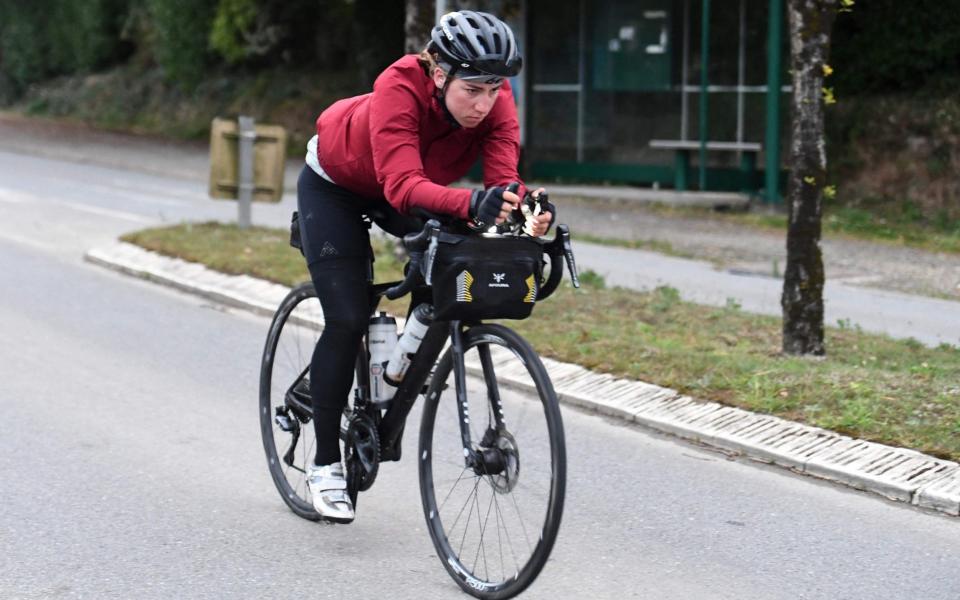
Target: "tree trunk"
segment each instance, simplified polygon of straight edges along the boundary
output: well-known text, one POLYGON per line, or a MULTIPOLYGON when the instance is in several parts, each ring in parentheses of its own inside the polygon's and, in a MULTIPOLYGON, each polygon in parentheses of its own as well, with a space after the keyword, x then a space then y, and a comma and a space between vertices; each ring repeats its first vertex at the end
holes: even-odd
POLYGON ((787 258, 782 299, 783 321, 783 353, 821 355, 825 354, 823 295, 825 277, 820 243, 823 188, 826 183, 826 159, 824 133, 824 104, 823 95, 824 69, 828 57, 831 29, 840 0, 788 0, 793 93, 792 98, 792 131, 788 187, 789 222, 787 237, 787 258))
POLYGON ((431 1, 406 0, 405 37, 405 53, 419 54, 426 46, 430 38, 430 33, 434 25, 435 15, 435 3, 431 1))

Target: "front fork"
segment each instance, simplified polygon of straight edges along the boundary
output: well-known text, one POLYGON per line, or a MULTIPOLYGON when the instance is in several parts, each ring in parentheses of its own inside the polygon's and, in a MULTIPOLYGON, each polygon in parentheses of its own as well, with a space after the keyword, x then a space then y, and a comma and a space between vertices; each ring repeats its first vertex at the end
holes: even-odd
POLYGON ((466 467, 473 470, 478 474, 487 474, 498 473, 504 469, 504 462, 502 454, 496 447, 495 443, 499 434, 505 430, 503 410, 489 346, 488 344, 479 344, 477 348, 480 359, 488 400, 494 416, 494 426, 488 426, 478 447, 474 447, 470 425, 469 406, 467 392, 465 353, 463 338, 463 327, 461 321, 452 321, 450 325, 451 331, 451 345, 453 352, 453 364, 460 432, 466 467))

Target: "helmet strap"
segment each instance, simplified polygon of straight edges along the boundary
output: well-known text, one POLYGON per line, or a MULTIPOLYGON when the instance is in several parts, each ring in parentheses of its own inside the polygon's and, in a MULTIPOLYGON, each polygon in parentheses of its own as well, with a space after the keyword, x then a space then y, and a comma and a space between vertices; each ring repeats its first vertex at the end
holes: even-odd
POLYGON ((457 129, 461 127, 447 107, 445 97, 449 86, 457 70, 457 65, 453 65, 450 71, 446 74, 443 86, 437 90, 437 98, 445 116, 453 128, 457 129))

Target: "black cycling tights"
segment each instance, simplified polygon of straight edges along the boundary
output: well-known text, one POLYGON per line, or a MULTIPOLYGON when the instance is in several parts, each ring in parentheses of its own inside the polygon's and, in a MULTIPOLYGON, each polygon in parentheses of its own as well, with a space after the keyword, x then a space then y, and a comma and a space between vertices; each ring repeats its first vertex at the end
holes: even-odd
POLYGON ((353 382, 354 366, 359 346, 367 328, 370 313, 368 283, 369 258, 339 258, 316 262, 310 265, 310 273, 323 309, 325 326, 313 354, 310 369, 310 382, 316 438, 316 465, 326 465, 341 461, 339 441, 340 416, 345 405, 353 382))

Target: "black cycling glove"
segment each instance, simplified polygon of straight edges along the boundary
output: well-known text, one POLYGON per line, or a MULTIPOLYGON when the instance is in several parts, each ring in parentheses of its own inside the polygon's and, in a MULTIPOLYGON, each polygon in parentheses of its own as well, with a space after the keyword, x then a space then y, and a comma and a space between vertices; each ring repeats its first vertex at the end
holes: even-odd
POLYGON ((495 224, 497 218, 500 214, 503 203, 503 193, 506 189, 502 187, 495 187, 485 190, 477 190, 473 191, 470 202, 469 215, 476 227, 483 228, 491 226, 495 224))

